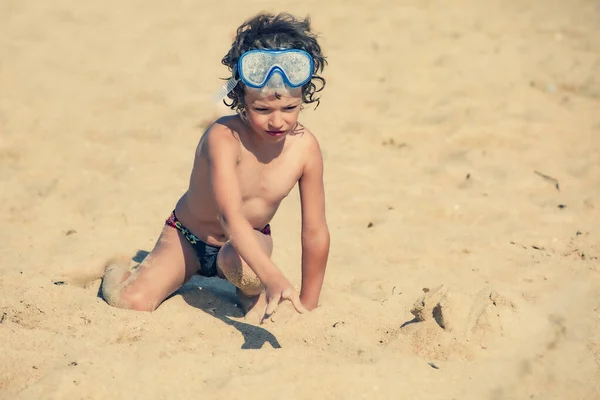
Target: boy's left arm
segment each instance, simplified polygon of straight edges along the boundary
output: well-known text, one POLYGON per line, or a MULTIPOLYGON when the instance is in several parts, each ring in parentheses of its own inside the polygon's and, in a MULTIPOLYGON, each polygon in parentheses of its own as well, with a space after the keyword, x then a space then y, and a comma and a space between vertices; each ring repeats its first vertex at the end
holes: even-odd
POLYGON ((328 258, 330 243, 330 237, 325 214, 325 198, 323 178, 323 160, 318 141, 310 134, 311 142, 309 147, 308 156, 299 182, 302 216, 302 283, 300 297, 303 305, 310 310, 317 308, 323 283, 328 258))

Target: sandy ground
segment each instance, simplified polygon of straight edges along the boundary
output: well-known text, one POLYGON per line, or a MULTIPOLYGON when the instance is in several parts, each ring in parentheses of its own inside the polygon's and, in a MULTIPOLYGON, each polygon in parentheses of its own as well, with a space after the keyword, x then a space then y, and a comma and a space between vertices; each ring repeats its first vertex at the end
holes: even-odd
MULTIPOLYGON (((0 19, 0 397, 11 399, 159 399, 210 398, 283 399, 600 399, 600 380, 600 3, 589 0, 502 0, 274 1, 123 0, 1 0, 0 19), (330 63, 325 73, 328 83, 318 110, 305 110, 301 120, 319 136, 324 152, 332 249, 320 309, 300 318, 284 307, 273 322, 261 326, 244 321, 231 288, 225 282, 196 278, 152 314, 113 309, 97 297, 99 271, 107 258, 122 253, 137 259, 151 249, 163 223, 187 184, 195 145, 207 123, 224 110, 210 101, 228 71, 220 65, 236 26, 259 10, 310 14, 330 63)), ((273 223, 276 262, 296 284, 300 279, 299 202, 296 192, 285 201, 273 223)))

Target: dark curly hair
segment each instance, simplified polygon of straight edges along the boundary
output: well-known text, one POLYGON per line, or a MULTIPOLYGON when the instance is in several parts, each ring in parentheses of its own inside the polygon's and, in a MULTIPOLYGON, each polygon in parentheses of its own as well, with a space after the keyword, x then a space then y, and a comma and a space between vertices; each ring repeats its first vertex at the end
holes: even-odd
MULTIPOLYGON (((242 24, 237 30, 236 36, 229 51, 222 60, 222 64, 226 65, 232 73, 236 67, 238 60, 245 52, 255 49, 268 49, 281 48, 300 49, 305 51, 311 55, 314 61, 314 68, 311 80, 302 87, 303 103, 315 103, 317 108, 321 99, 314 95, 323 90, 326 83, 325 79, 318 75, 323 69, 327 62, 317 41, 317 37, 311 30, 310 17, 300 20, 287 13, 282 13, 275 15, 264 13, 260 13, 242 24)), ((233 90, 227 95, 231 102, 223 101, 227 106, 238 112, 244 110, 244 98, 245 86, 240 80, 233 90)))

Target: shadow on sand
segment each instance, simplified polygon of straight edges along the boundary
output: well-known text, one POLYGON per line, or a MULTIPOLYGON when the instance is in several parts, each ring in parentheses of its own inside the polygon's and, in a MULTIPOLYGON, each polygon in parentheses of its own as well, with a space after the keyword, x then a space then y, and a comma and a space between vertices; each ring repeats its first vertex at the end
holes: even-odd
POLYGON ((189 282, 184 285, 176 292, 172 296, 181 295, 188 304, 203 311, 228 325, 232 326, 240 332, 244 338, 244 343, 241 348, 244 349, 259 349, 263 347, 265 343, 269 343, 273 348, 282 348, 275 336, 264 328, 229 318, 243 318, 244 315, 241 306, 238 301, 235 291, 235 287, 228 282, 218 278, 206 278, 199 276, 194 276, 189 282))

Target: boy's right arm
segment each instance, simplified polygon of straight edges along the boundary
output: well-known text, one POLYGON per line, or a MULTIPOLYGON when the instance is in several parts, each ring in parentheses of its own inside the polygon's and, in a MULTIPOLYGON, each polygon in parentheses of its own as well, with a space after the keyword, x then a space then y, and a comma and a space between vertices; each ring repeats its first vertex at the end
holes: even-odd
POLYGON ((242 211, 241 193, 238 183, 236 172, 240 144, 228 127, 216 123, 208 133, 207 138, 208 161, 210 180, 219 212, 225 223, 229 239, 240 256, 256 274, 266 288, 267 304, 264 314, 269 315, 273 313, 281 300, 290 300, 298 312, 303 313, 305 310, 300 301, 299 296, 293 286, 275 265, 260 244, 252 226, 245 217, 242 211))

